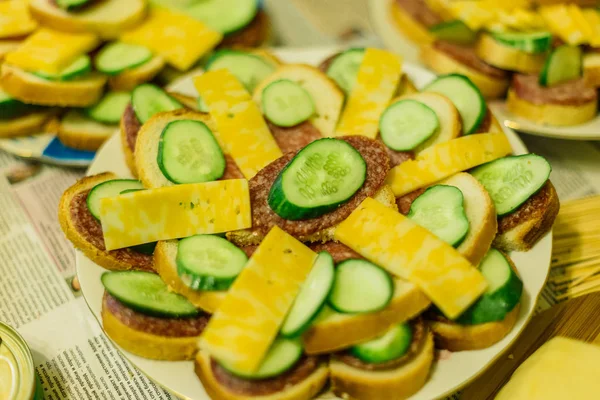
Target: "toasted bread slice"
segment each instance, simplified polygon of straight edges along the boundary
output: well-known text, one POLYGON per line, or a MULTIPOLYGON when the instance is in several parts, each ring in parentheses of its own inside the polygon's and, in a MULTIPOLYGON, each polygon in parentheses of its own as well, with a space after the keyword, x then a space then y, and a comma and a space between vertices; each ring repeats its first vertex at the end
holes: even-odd
POLYGON ((395 23, 396 28, 405 36, 417 44, 424 45, 434 42, 435 38, 428 30, 428 29, 415 20, 409 15, 398 5, 394 2, 390 2, 390 13, 395 23))
MULTIPOLYGON (((238 246, 258 245, 262 241, 263 236, 251 230, 240 230, 227 233, 227 238, 238 246)), ((328 228, 307 236, 298 238, 300 240, 304 242, 321 242, 323 243, 334 240, 334 233, 337 226, 333 226, 328 228)), ((376 200, 390 208, 397 209, 394 195, 390 187, 386 185, 379 189, 373 197, 376 200)))
POLYGON ((393 369, 387 370, 372 371, 356 368, 334 358, 330 362, 331 381, 333 392, 338 396, 345 399, 376 400, 401 400, 409 397, 421 389, 427 380, 434 357, 434 343, 431 332, 427 331, 425 343, 416 356, 405 364, 393 369))
POLYGON ((186 107, 192 110, 197 110, 198 108, 198 97, 194 97, 186 94, 178 93, 180 92, 167 91, 168 94, 186 107))
POLYGON ((427 296, 413 284, 396 278, 393 298, 385 309, 376 312, 363 314, 346 314, 338 313, 329 308, 323 310, 302 338, 304 345, 307 354, 321 354, 333 352, 363 342, 370 340, 382 334, 393 325, 407 321, 422 313, 431 303, 427 296))
POLYGON ((53 81, 44 79, 11 65, 3 64, 0 77, 4 91, 14 98, 26 103, 52 106, 73 107, 88 107, 98 102, 103 94, 103 89, 106 82, 106 77, 97 73, 92 73, 84 78, 67 81, 53 81))
POLYGON ((146 0, 107 0, 99 1, 76 12, 69 12, 57 7, 53 1, 43 0, 29 0, 30 12, 34 18, 44 25, 57 30, 72 32, 91 32, 95 33, 104 39, 115 39, 125 30, 133 26, 144 18, 146 13, 146 0))
POLYGON ((556 190, 549 179, 541 190, 531 197, 513 213, 500 217, 498 221, 498 233, 493 243, 494 247, 504 251, 527 251, 533 247, 544 235, 550 231, 558 214, 560 207, 560 202, 556 190))
POLYGON ((307 377, 296 383, 284 385, 284 388, 276 393, 263 395, 246 395, 234 392, 224 385, 220 383, 213 373, 211 358, 207 353, 201 350, 196 354, 195 367, 195 371, 211 399, 216 400, 301 400, 312 399, 320 392, 327 382, 329 374, 329 370, 325 361, 321 361, 316 369, 307 377))
POLYGON ((287 79, 296 82, 306 90, 311 96, 315 105, 315 115, 308 120, 320 131, 323 136, 328 137, 333 135, 340 114, 344 103, 344 94, 333 81, 317 68, 311 66, 300 64, 288 64, 280 67, 272 74, 265 79, 255 88, 253 97, 257 104, 262 108, 262 93, 265 87, 276 80, 287 79))
POLYGON ((483 32, 479 37, 476 47, 477 54, 482 60, 491 65, 501 69, 526 73, 536 73, 540 71, 545 63, 546 57, 545 53, 534 54, 525 52, 502 44, 498 42, 489 34, 483 32))
POLYGON ((108 79, 108 83, 111 88, 116 91, 130 91, 140 84, 150 81, 156 77, 165 66, 165 60, 161 57, 155 55, 152 59, 140 66, 132 69, 127 70, 108 79))
POLYGON ((584 74, 587 84, 596 88, 600 87, 600 53, 589 53, 584 55, 583 62, 584 74))
POLYGON ((100 123, 86 116, 81 112, 76 110, 72 110, 66 113, 61 120, 58 130, 58 139, 66 146, 71 147, 76 149, 94 151, 98 149, 118 128, 114 125, 108 125, 100 123))
POLYGON ((47 110, 45 111, 34 112, 15 118, 0 120, 0 138, 7 138, 30 135, 31 134, 43 133, 45 124, 57 113, 53 110, 47 110))

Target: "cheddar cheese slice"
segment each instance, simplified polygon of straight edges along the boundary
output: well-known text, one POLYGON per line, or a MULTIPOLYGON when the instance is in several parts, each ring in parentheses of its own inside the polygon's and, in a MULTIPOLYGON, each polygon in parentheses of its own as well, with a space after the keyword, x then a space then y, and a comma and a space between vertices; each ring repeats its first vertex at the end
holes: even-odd
POLYGON ((350 94, 336 130, 335 136, 356 135, 362 135, 373 139, 377 136, 379 129, 379 119, 395 93, 400 79, 402 68, 402 61, 399 56, 384 50, 368 48, 358 71, 356 83, 350 94))
POLYGON ((371 198, 367 198, 336 230, 334 237, 366 258, 379 265, 395 275, 410 281, 417 285, 448 318, 452 319, 457 317, 485 291, 487 283, 482 274, 457 252, 454 248, 438 238, 432 233, 396 211, 390 209, 371 198))
POLYGON ((99 42, 95 35, 87 33, 70 33, 55 31, 43 27, 31 35, 14 51, 8 54, 5 59, 6 64, 11 64, 27 71, 36 71, 57 74, 75 60, 79 56, 88 52, 95 48, 99 42))
POLYGON ((465 136, 435 145, 419 153, 416 159, 405 162, 393 168, 389 173, 386 179, 386 184, 390 185, 396 197, 403 195, 436 182, 457 173, 504 156, 510 154, 512 150, 507 138, 503 133, 486 133, 465 136))
POLYGON ((582 10, 583 16, 586 20, 586 21, 589 26, 591 31, 590 44, 595 47, 600 47, 600 13, 594 9, 588 8, 582 10))
POLYGON ((317 254, 278 227, 274 227, 266 236, 230 289, 220 306, 211 318, 199 341, 200 348, 225 364, 243 373, 252 373, 258 368, 270 346, 275 338, 283 321, 313 265, 317 254))
POLYGON ((245 179, 236 179, 194 184, 188 184, 141 191, 103 199, 100 204, 100 216, 106 249, 111 250, 145 243, 191 236, 197 234, 213 234, 248 228, 251 226, 250 205, 248 183, 245 179))
POLYGON ((201 22, 185 14, 159 7, 152 7, 146 20, 138 26, 122 34, 121 41, 147 47, 164 58, 172 66, 183 71, 188 69, 205 54, 216 46, 222 39, 222 34, 211 29, 201 22))
POLYGON ((11 0, 0 2, 0 39, 23 36, 29 34, 37 28, 38 24, 29 14, 27 1, 23 0, 11 0))
POLYGON ((246 178, 251 179, 255 174, 269 163, 283 155, 271 133, 258 107, 244 87, 229 71, 223 69, 207 72, 195 78, 195 85, 201 97, 209 108, 211 116, 217 124, 219 141, 225 145, 224 152, 230 154, 246 178))

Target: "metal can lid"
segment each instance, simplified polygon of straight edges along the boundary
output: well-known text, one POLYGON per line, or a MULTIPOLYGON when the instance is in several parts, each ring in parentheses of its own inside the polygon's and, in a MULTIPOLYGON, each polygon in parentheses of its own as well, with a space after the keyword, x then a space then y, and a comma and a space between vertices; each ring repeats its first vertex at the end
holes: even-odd
POLYGON ((0 324, 0 399, 16 400, 25 399, 33 399, 36 383, 34 362, 31 352, 22 336, 13 328, 1 322, 0 324))

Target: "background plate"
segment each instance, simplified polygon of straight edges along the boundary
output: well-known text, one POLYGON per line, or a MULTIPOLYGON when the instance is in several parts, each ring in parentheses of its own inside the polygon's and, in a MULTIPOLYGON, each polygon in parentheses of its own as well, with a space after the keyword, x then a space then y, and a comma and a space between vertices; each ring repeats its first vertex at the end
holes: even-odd
MULTIPOLYGON (((549 271, 551 252, 551 235, 547 234, 529 253, 513 253, 512 257, 524 282, 524 292, 520 315, 515 327, 503 340, 484 350, 453 353, 434 364, 431 377, 422 390, 410 399, 415 400, 431 400, 451 393, 478 375, 516 339, 534 312, 536 300, 544 285, 549 271)), ((183 398, 198 400, 210 399, 193 371, 193 362, 171 362, 150 360, 138 357, 120 349, 127 358, 154 381, 183 398)), ((106 271, 78 252, 76 257, 77 271, 85 299, 95 317, 101 322, 101 302, 104 289, 100 281, 100 275, 106 271)), ((130 176, 123 157, 119 135, 114 135, 99 151, 97 156, 89 170, 89 174, 111 171, 123 177, 130 176)), ((315 65, 333 53, 332 49, 309 50, 281 50, 276 52, 285 62, 302 62, 315 65)), ((433 74, 416 65, 406 64, 403 69, 415 82, 419 88, 435 78, 433 74)), ((506 133, 516 154, 528 151, 518 137, 507 128, 506 133)), ((187 78, 172 86, 173 90, 189 93, 195 93, 190 79, 187 78)), ((330 393, 320 398, 335 398, 330 393)))

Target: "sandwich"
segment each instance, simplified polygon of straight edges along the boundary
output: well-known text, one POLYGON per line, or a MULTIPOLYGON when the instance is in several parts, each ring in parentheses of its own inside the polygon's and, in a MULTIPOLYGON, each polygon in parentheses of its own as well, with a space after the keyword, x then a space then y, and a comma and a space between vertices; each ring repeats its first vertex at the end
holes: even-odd
POLYGON ((429 28, 438 25, 444 21, 441 15, 434 11, 425 0, 397 0, 390 3, 390 12, 397 28, 407 37, 414 42, 420 45, 424 45, 432 43, 435 39, 434 35, 430 32, 429 28))
POLYGON ((482 33, 479 38, 476 47, 477 55, 485 62, 497 68, 523 73, 538 73, 542 68, 552 44, 552 35, 550 32, 516 33, 509 32, 507 33, 482 33))
POLYGON ((43 131, 45 125, 58 113, 54 109, 26 104, 13 98, 0 89, 0 137, 6 138, 26 135, 35 133, 39 133, 43 131))

